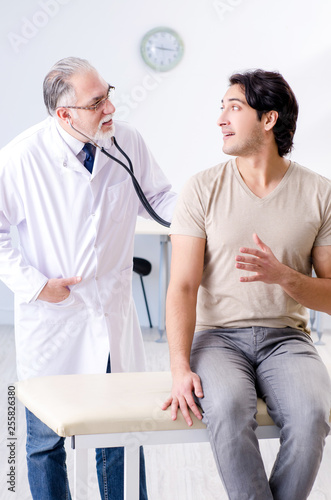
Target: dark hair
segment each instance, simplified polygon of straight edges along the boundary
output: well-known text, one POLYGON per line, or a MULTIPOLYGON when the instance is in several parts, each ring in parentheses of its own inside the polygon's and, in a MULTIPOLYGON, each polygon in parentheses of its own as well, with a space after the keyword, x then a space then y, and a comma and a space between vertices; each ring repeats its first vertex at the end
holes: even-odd
POLYGON ((269 111, 273 110, 278 112, 278 118, 273 130, 275 139, 278 149, 278 153, 282 157, 291 151, 293 147, 293 138, 295 133, 298 114, 298 103, 292 90, 281 74, 277 72, 270 72, 259 69, 257 70, 234 74, 229 79, 231 85, 237 84, 241 86, 245 92, 245 96, 248 104, 257 111, 258 119, 261 120, 263 114, 269 111))

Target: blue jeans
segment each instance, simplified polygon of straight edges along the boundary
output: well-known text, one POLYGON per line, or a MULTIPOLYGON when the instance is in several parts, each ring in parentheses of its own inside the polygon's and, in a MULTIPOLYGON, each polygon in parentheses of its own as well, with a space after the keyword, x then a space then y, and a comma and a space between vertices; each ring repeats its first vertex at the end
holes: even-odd
POLYGON ((198 402, 202 409, 217 467, 230 500, 303 500, 307 498, 315 480, 321 461, 325 439, 329 431, 329 416, 331 400, 331 384, 327 371, 308 335, 290 328, 273 328, 254 327, 239 329, 218 329, 195 333, 191 354, 191 367, 201 378, 204 395, 198 402), (269 480, 266 475, 255 432, 257 425, 255 418, 257 395, 265 400, 269 413, 280 430, 280 448, 269 480))
MULTIPOLYGON (((26 448, 27 454, 28 476, 31 493, 34 500, 71 500, 66 465, 66 453, 64 445, 65 438, 59 436, 30 412, 26 408, 27 432, 27 439, 26 448)), ((105 449, 96 449, 96 457, 97 473, 101 500, 123 500, 124 494, 124 448, 107 448, 105 449)), ((140 452, 140 500, 147 500, 147 492, 143 449, 141 447, 140 452)), ((108 361, 107 373, 110 373, 110 362, 108 361)))
POLYGON ((46 500, 70 500, 71 498, 67 474, 66 461, 66 452, 64 446, 65 439, 59 436, 47 426, 43 423, 32 413, 26 408, 27 434, 26 449, 27 455, 28 478, 31 492, 33 499, 46 500))

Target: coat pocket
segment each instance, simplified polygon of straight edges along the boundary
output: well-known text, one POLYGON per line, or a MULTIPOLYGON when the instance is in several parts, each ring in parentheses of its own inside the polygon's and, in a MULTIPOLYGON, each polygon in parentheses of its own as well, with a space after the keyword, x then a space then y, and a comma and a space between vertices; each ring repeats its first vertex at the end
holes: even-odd
POLYGON ((119 223, 123 221, 127 215, 129 207, 132 203, 132 190, 134 189, 132 185, 131 179, 130 178, 120 183, 113 185, 107 189, 108 204, 108 213, 112 222, 119 223))
POLYGON ((40 310, 40 319, 45 325, 52 326, 57 326, 62 330, 74 330, 80 327, 87 319, 87 308, 85 304, 75 296, 75 295, 72 291, 69 296, 64 300, 58 303, 42 302, 42 307, 40 310))

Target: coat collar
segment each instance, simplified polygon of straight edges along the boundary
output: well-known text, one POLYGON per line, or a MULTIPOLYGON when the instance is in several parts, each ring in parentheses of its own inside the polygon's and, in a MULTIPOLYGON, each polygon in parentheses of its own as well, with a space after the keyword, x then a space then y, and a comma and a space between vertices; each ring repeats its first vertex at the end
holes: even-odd
POLYGON ((78 156, 84 146, 84 142, 81 141, 71 135, 65 130, 63 129, 56 119, 54 119, 55 121, 55 125, 58 132, 62 138, 71 150, 75 156, 78 156))
MULTIPOLYGON (((99 148, 96 149, 96 153, 92 175, 88 172, 81 162, 77 157, 81 151, 84 145, 84 142, 78 140, 63 129, 57 122, 55 118, 52 118, 53 123, 51 124, 52 134, 54 134, 56 139, 54 145, 57 150, 56 152, 56 156, 60 161, 63 167, 73 169, 93 178, 97 175, 104 166, 108 160, 107 156, 101 152, 99 148)), ((108 141, 98 141, 98 144, 108 150, 112 147, 112 142, 108 141)))

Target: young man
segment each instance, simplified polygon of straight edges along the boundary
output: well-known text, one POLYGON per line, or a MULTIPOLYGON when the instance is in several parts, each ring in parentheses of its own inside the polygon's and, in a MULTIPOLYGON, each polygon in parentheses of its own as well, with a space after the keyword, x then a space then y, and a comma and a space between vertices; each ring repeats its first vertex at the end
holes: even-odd
POLYGON ((185 187, 179 200, 172 223, 172 268, 167 300, 167 331, 170 349, 173 384, 171 397, 164 403, 164 409, 171 405, 173 420, 180 408, 188 424, 192 424, 188 408, 200 419, 198 404, 202 409, 219 473, 231 500, 305 500, 312 488, 321 460, 325 438, 329 431, 329 415, 331 400, 330 381, 326 370, 311 340, 307 326, 307 308, 331 313, 331 187, 330 181, 286 158, 292 147, 298 111, 296 99, 290 87, 280 74, 258 70, 232 76, 222 103, 222 112, 218 122, 223 134, 223 151, 235 158, 194 176, 185 187), (280 449, 269 480, 266 475, 254 430, 257 394, 266 401, 269 413, 281 431, 280 449), (311 277, 313 264, 318 279, 311 277))
MULTIPOLYGON (((115 134, 119 145, 132 160, 135 174, 149 202, 164 219, 171 220, 175 197, 170 185, 138 132, 127 124, 113 121, 115 108, 111 100, 111 87, 87 61, 77 58, 66 58, 55 64, 44 80, 44 102, 51 117, 22 134, 0 152, 0 278, 15 292, 15 326, 18 375, 20 379, 46 375, 140 371, 145 368, 143 343, 131 290, 134 234, 137 215, 148 216, 135 193, 128 172, 114 161, 103 155, 99 149, 94 152, 85 148, 88 136, 126 164, 110 139, 115 134), (17 226, 20 242, 19 249, 11 247, 10 226, 17 226)), ((27 456, 30 487, 34 499, 50 500, 69 499, 70 495, 67 477, 64 441, 27 410, 27 456)), ((101 498, 111 500, 123 500, 123 448, 97 450, 96 458, 101 498)), ((144 464, 142 455, 140 500, 147 499, 144 464)))

